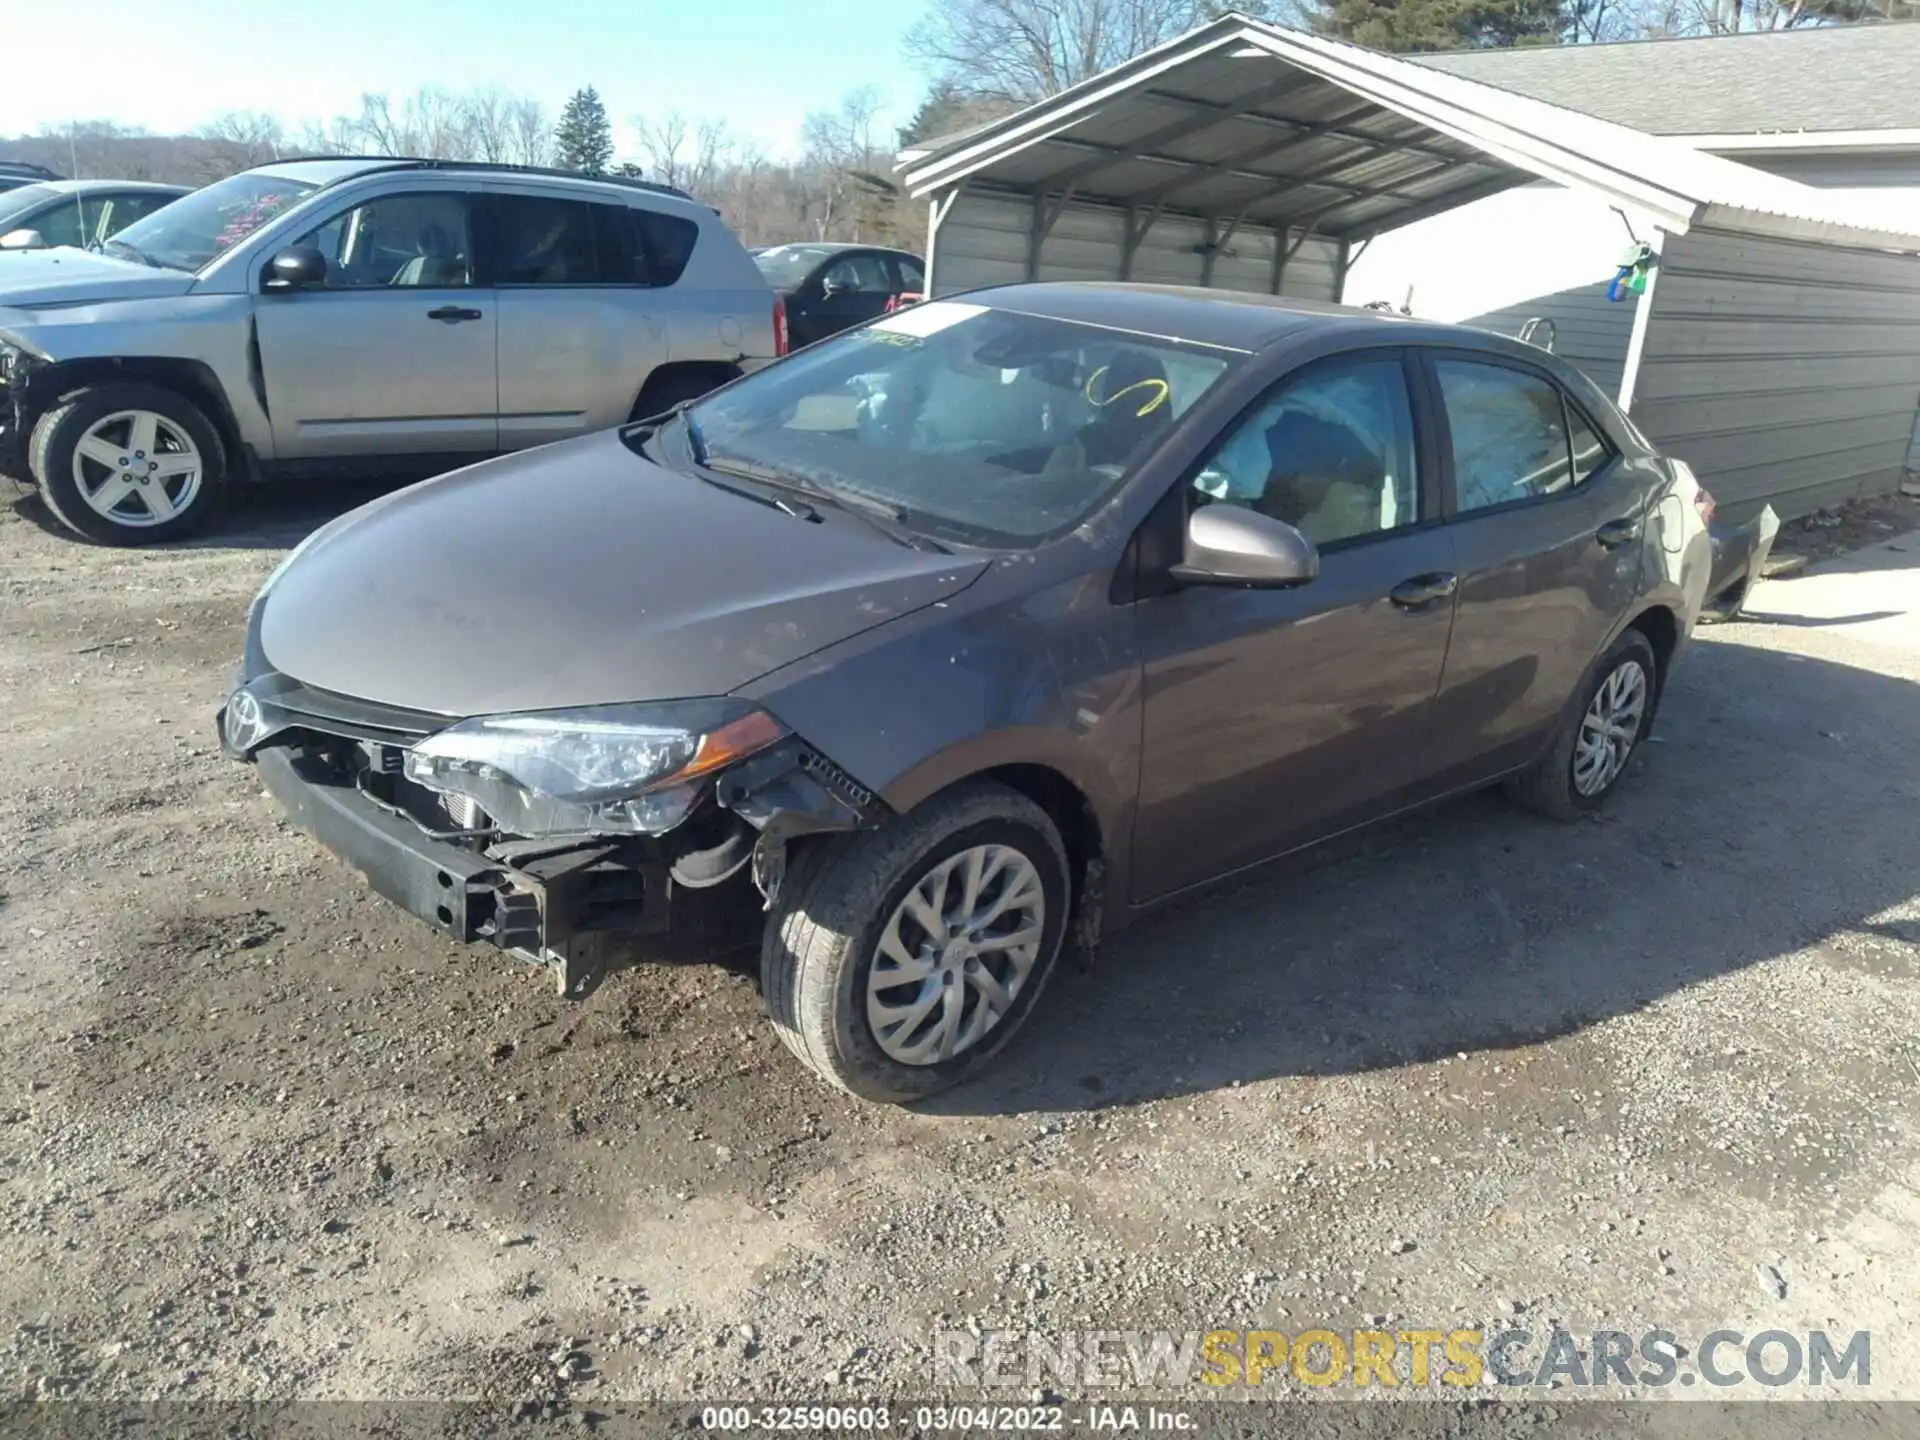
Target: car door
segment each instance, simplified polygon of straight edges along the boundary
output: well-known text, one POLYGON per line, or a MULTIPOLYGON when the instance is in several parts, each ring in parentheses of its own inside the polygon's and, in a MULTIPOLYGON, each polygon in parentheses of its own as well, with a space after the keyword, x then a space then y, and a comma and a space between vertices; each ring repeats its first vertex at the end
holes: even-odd
POLYGON ((68 195, 12 222, 10 229, 38 232, 40 245, 46 247, 83 247, 86 240, 86 227, 80 197, 68 195))
POLYGON ((1321 549, 1320 574, 1309 583, 1283 590, 1190 587, 1136 602, 1136 623, 1144 669, 1143 761, 1132 871, 1135 900, 1148 900, 1262 859, 1401 804, 1423 779, 1429 715, 1441 678, 1453 616, 1454 562, 1451 535, 1440 522, 1431 448, 1415 420, 1418 371, 1403 350, 1366 350, 1322 359, 1282 380, 1232 425, 1186 483, 1187 506, 1239 503, 1295 525, 1321 549))
POLYGON ((1649 478, 1623 459, 1548 372, 1515 359, 1466 350, 1435 349, 1422 354, 1441 424, 1444 494, 1461 579, 1456 618, 1434 724, 1436 771, 1463 784, 1530 759, 1542 733, 1556 722, 1595 656, 1626 614, 1641 586, 1641 545, 1649 478))
POLYGON ((356 202, 337 212, 293 243, 318 249, 328 266, 324 284, 292 291, 266 289, 264 267, 255 306, 261 369, 278 459, 484 453, 497 449, 496 296, 475 281, 471 193, 439 188, 386 194, 356 202))
POLYGON ((802 289, 797 319, 790 313, 789 324, 798 326, 793 335, 794 345, 809 344, 883 315, 889 299, 899 291, 886 257, 873 251, 853 251, 834 257, 815 274, 802 289))
POLYGON ((653 285, 651 250, 639 210, 619 203, 591 202, 508 188, 490 189, 481 210, 482 254, 499 298, 500 443, 505 450, 539 444, 624 423, 645 379, 671 353, 666 311, 671 290, 653 285))

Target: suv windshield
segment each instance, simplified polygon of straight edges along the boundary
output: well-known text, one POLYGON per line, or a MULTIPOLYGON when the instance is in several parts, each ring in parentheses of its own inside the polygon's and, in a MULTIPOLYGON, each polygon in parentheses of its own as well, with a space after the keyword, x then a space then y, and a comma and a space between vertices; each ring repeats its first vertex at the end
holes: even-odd
POLYGON ((782 480, 821 492, 883 502, 907 526, 977 544, 1025 546, 1063 532, 1087 519, 1186 410, 1241 358, 1243 352, 959 302, 938 301, 901 311, 769 367, 692 408, 711 469, 782 480))
POLYGON ((109 251, 167 268, 197 271, 316 188, 314 183, 282 177, 244 172, 213 184, 169 204, 127 227, 106 243, 109 251))
POLYGON ((842 251, 844 247, 828 245, 781 245, 764 250, 754 255, 754 261, 772 288, 789 289, 799 285, 818 265, 842 251))

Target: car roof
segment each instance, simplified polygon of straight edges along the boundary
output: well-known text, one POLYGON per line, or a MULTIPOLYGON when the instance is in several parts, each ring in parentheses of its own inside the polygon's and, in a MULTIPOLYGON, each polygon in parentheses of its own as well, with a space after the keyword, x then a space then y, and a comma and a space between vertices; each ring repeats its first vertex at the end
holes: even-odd
POLYGON ((709 210, 679 188, 624 176, 604 175, 592 176, 573 171, 544 167, 398 156, 311 156, 269 163, 244 172, 282 177, 323 187, 371 173, 413 171, 467 174, 530 179, 603 193, 607 188, 640 193, 657 198, 680 201, 697 210, 709 210))
POLYGON ((1058 319, 1106 326, 1251 352, 1313 332, 1348 331, 1384 344, 1423 342, 1470 345, 1498 353, 1540 356, 1546 352, 1489 332, 1308 299, 1205 288, 1117 282, 1040 282, 995 287, 944 297, 1058 319))
POLYGON ((758 254, 790 250, 818 254, 821 258, 855 251, 883 253, 904 256, 918 260, 919 256, 913 252, 898 247, 857 242, 795 241, 778 243, 754 248, 753 253, 758 254))
POLYGON ((47 189, 67 193, 84 195, 106 191, 165 194, 182 196, 191 192, 192 187, 160 182, 91 178, 52 180, 38 182, 47 189))

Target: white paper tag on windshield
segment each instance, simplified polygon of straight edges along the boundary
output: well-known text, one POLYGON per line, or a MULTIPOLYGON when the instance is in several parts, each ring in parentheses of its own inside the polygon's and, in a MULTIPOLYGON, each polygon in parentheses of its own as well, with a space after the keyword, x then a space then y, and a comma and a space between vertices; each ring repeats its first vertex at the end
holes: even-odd
POLYGON ((953 301, 931 301, 908 307, 883 317, 870 328, 877 331, 924 338, 985 312, 988 307, 953 301))

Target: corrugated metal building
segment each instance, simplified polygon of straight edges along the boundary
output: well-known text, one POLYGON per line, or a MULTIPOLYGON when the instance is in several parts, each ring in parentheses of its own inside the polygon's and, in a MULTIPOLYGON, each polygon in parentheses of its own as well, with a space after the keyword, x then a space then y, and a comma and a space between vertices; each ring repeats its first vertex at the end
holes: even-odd
POLYGON ((1623 395, 1642 427, 1693 463, 1735 517, 1770 500, 1791 515, 1833 494, 1894 483, 1920 399, 1920 227, 1869 195, 1824 191, 1601 118, 1426 66, 1234 16, 1207 26, 1026 111, 901 156, 907 190, 932 202, 928 263, 934 294, 1030 278, 1151 280, 1326 299, 1355 298, 1347 277, 1374 238, 1447 223, 1494 199, 1522 208, 1564 192, 1604 216, 1604 231, 1564 240, 1493 233, 1475 223, 1421 255, 1424 265, 1465 279, 1563 267, 1568 252, 1604 247, 1616 259, 1632 233, 1661 247, 1655 279, 1639 302, 1612 306, 1594 289, 1555 317, 1554 343, 1623 395), (1878 383, 1845 414, 1830 392, 1869 371, 1878 383), (1771 422, 1741 423, 1759 394, 1771 422))

